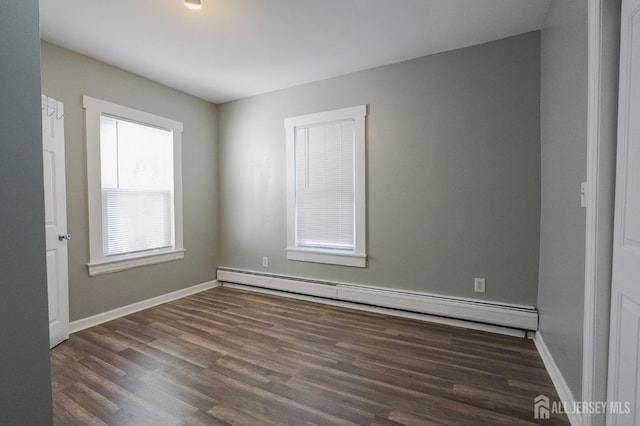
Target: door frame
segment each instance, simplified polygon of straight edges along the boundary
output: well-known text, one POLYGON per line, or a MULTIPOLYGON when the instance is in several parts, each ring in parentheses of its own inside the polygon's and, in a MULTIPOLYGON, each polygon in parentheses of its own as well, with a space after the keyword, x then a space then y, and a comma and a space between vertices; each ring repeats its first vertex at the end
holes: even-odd
MULTIPOLYGON (((599 193, 598 189, 600 176, 599 155, 601 141, 600 134, 600 90, 601 68, 600 60, 602 35, 602 0, 589 0, 588 5, 588 93, 587 138, 586 213, 585 266, 583 342, 582 395, 580 400, 592 401, 596 392, 594 379, 596 371, 596 360, 594 355, 596 339, 596 286, 598 251, 598 235, 599 193)), ((594 423, 592 416, 583 415, 582 424, 586 426, 590 426, 594 423)))
MULTIPOLYGON (((610 68, 603 68, 603 64, 608 57, 610 48, 615 51, 614 40, 619 50, 620 16, 620 1, 615 3, 602 0, 588 0, 588 105, 587 128, 586 221, 583 344, 582 396, 582 401, 606 400, 606 381, 599 385, 597 381, 598 372, 608 371, 609 317, 610 313, 611 271, 613 252, 613 206, 615 190, 615 171, 617 118, 611 122, 611 112, 606 108, 617 108, 617 87, 606 86, 612 80, 618 81, 619 55, 615 54, 610 68), (613 40, 607 40, 613 33, 617 33, 613 40), (606 336, 599 336, 602 330, 606 330, 606 336)), ((596 422, 597 414, 582 414, 582 424, 588 426, 596 422)))

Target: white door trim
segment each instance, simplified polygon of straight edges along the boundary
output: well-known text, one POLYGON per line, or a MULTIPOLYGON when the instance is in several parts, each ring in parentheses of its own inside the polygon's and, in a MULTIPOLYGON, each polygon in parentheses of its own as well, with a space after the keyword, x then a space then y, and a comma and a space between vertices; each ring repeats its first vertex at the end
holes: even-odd
MULTIPOLYGON (((587 151, 586 226, 585 259, 584 315, 583 326, 583 347, 582 400, 592 401, 594 396, 595 357, 596 325, 596 285, 598 260, 598 201, 599 195, 598 191, 600 175, 599 171, 600 135, 600 94, 601 68, 600 64, 602 33, 602 0, 589 0, 588 7, 588 106, 587 129, 587 151)), ((582 424, 586 426, 592 424, 593 418, 589 415, 583 415, 582 424)))

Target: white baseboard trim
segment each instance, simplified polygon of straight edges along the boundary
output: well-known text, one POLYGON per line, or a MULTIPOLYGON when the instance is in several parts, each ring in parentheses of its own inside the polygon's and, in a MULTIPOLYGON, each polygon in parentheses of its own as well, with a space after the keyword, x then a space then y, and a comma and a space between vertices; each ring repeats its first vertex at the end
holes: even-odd
POLYGON ((239 284, 328 299, 402 311, 456 320, 464 320, 494 326, 533 331, 537 330, 538 314, 535 308, 527 306, 505 304, 401 290, 389 289, 353 284, 321 281, 228 268, 218 268, 217 278, 219 282, 239 284))
MULTIPOLYGON (((549 374, 560 400, 565 403, 568 407, 576 407, 576 400, 571 391, 547 346, 540 332, 536 332, 533 341, 541 357, 546 369, 549 374)), ((568 412, 567 415, 572 426, 582 425, 582 417, 580 413, 572 412, 568 412)), ((569 411, 574 411, 570 409, 569 411)))
POLYGON ((192 286, 169 293, 131 304, 85 318, 71 322, 69 325, 69 332, 74 333, 127 315, 165 303, 220 286, 220 283, 216 280, 215 280, 192 286))

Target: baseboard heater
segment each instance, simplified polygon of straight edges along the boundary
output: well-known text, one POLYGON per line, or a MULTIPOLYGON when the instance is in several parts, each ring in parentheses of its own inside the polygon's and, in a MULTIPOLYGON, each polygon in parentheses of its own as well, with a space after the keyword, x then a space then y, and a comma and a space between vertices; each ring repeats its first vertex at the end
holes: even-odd
POLYGON ((296 294, 391 309, 408 312, 511 328, 526 331, 536 331, 538 327, 538 313, 534 307, 499 303, 423 293, 344 283, 325 281, 221 267, 217 271, 217 280, 223 283, 232 283, 296 294))

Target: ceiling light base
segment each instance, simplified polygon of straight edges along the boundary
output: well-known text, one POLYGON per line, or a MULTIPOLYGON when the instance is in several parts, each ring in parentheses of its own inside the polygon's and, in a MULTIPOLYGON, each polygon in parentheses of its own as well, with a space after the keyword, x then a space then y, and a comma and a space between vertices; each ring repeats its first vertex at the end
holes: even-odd
POLYGON ((187 8, 195 10, 198 10, 202 8, 201 0, 184 0, 184 4, 187 8))

